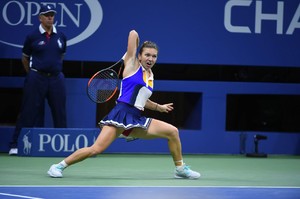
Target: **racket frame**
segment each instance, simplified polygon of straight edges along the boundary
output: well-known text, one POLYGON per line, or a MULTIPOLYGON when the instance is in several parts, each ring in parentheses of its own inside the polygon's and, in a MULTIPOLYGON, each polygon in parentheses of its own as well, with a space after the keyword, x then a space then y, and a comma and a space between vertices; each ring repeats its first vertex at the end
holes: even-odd
POLYGON ((119 80, 119 76, 123 65, 123 63, 122 64, 119 69, 119 72, 118 73, 113 69, 112 68, 121 63, 122 62, 123 62, 123 56, 121 59, 112 65, 95 73, 89 80, 87 86, 87 92, 88 96, 93 102, 98 103, 104 103, 108 101, 114 96, 118 89, 118 87, 117 85, 112 93, 106 100, 102 101, 98 101, 93 99, 90 94, 89 89, 90 84, 98 74, 103 72, 104 71, 109 70, 115 73, 119 80))

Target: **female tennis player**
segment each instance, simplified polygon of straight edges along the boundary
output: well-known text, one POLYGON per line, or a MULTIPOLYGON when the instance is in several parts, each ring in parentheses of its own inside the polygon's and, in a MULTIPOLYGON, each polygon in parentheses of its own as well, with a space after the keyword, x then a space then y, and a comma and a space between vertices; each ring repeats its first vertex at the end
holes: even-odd
POLYGON ((101 153, 117 138, 121 135, 144 139, 163 138, 167 139, 170 152, 172 156, 175 166, 175 178, 198 179, 200 174, 190 169, 183 161, 181 144, 178 129, 170 124, 159 120, 145 117, 141 115, 144 108, 155 111, 168 113, 173 110, 173 103, 163 104, 159 104, 154 102, 149 99, 152 93, 153 85, 153 74, 151 68, 156 64, 158 53, 158 48, 156 44, 150 41, 143 42, 136 58, 139 42, 139 34, 134 30, 129 32, 127 51, 124 57, 124 68, 120 91, 116 106, 112 109, 108 115, 99 122, 102 129, 94 144, 92 146, 79 149, 59 163, 52 165, 48 171, 49 176, 56 178, 63 177, 62 173, 65 168, 87 158, 101 153))

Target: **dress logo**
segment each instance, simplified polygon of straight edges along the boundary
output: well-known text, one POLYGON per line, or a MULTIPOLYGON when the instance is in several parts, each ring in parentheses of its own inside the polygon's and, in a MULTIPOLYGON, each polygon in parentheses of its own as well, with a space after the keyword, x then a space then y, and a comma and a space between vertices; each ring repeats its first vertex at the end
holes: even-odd
POLYGON ((41 41, 37 44, 40 45, 45 45, 45 41, 41 41))
POLYGON ((58 39, 57 42, 60 49, 64 46, 63 45, 60 39, 58 39))

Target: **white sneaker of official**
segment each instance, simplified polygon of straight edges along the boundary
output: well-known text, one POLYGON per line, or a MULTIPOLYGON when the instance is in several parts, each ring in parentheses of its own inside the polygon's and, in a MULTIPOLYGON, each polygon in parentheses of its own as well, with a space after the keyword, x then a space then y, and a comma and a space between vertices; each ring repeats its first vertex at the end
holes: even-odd
POLYGON ((18 153, 18 148, 11 148, 9 151, 9 155, 17 155, 18 153))

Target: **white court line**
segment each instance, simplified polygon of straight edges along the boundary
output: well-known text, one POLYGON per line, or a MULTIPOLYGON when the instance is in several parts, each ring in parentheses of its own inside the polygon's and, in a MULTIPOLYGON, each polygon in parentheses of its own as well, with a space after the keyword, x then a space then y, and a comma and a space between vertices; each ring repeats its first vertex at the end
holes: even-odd
POLYGON ((42 198, 33 197, 29 196, 19 195, 6 193, 0 193, 0 195, 12 197, 22 198, 33 199, 44 199, 42 198))

